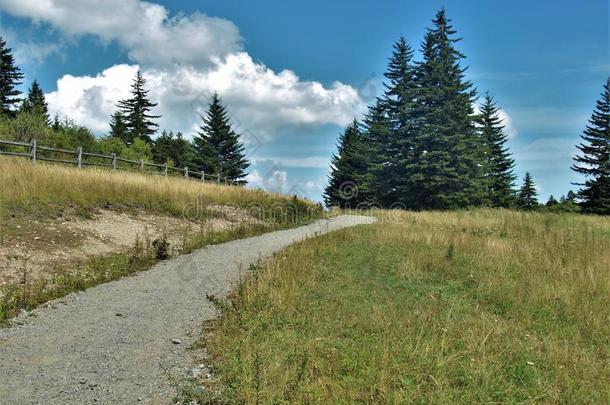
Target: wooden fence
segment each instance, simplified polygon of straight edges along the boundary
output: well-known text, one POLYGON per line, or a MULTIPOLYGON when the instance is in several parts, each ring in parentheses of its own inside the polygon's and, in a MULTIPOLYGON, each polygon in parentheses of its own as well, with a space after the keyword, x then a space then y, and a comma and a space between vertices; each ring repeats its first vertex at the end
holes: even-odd
POLYGON ((207 174, 203 171, 199 172, 188 168, 189 167, 179 168, 172 167, 167 164, 157 164, 145 162, 143 159, 137 161, 125 159, 115 154, 107 155, 86 152, 80 147, 75 150, 68 150, 38 145, 36 139, 29 143, 0 140, 0 155, 28 158, 34 163, 38 161, 43 161, 63 164, 74 165, 80 169, 84 166, 98 167, 102 167, 114 170, 132 170, 135 168, 144 173, 168 176, 179 176, 194 180, 221 183, 229 185, 235 185, 235 183, 218 174, 207 174), (13 151, 9 150, 3 150, 2 145, 12 147, 13 151))

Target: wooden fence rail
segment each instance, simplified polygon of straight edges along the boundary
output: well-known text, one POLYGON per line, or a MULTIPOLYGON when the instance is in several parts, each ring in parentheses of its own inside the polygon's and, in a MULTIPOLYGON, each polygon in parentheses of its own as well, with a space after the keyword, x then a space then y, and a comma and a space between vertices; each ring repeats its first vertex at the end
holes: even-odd
POLYGON ((123 163, 128 165, 137 166, 141 172, 166 176, 177 175, 193 180, 206 182, 223 183, 229 185, 234 185, 236 184, 219 174, 211 175, 193 170, 187 167, 182 168, 171 167, 166 164, 158 164, 146 162, 143 160, 136 161, 122 158, 115 154, 105 155, 97 153, 85 152, 80 147, 75 150, 68 150, 38 145, 36 139, 29 143, 18 142, 2 140, 0 139, 0 155, 28 158, 35 162, 39 160, 48 162, 73 165, 79 168, 85 166, 89 166, 109 168, 113 170, 124 169, 117 163, 123 163), (11 151, 1 148, 2 145, 24 149, 24 151, 11 151), (86 161, 87 158, 109 161, 111 163, 102 163, 98 161, 86 161), (56 154, 54 157, 45 156, 43 152, 50 152, 56 154), (73 156, 73 159, 65 159, 65 155, 73 156), (57 154, 64 156, 56 157, 57 154), (146 169, 148 168, 153 169, 152 171, 146 169))

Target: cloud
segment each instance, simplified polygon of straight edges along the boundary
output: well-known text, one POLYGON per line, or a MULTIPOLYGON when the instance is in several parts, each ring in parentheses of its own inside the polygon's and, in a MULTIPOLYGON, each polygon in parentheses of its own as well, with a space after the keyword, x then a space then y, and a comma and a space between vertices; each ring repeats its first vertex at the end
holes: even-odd
POLYGON ((271 167, 266 173, 262 174, 256 169, 251 171, 246 177, 249 188, 262 188, 269 191, 280 193, 286 192, 286 188, 288 181, 288 176, 287 172, 276 167, 271 167))
POLYGON ((503 109, 498 110, 498 116, 504 126, 504 128, 506 135, 510 138, 515 138, 518 134, 518 132, 514 126, 512 117, 503 109))
POLYGON ((243 51, 238 28, 226 19, 210 17, 198 12, 188 15, 181 14, 172 16, 166 8, 158 4, 137 0, 83 0, 76 2, 69 0, 0 0, 0 8, 14 15, 51 25, 66 35, 93 35, 107 41, 115 41, 126 50, 131 60, 138 63, 113 66, 94 76, 64 76, 57 81, 57 90, 48 95, 51 112, 70 117, 100 134, 108 131, 108 121, 118 101, 128 95, 129 85, 138 68, 142 69, 147 80, 151 98, 160 104, 154 113, 163 116, 160 121, 161 128, 184 132, 187 136, 192 134, 199 125, 199 115, 205 112, 210 96, 217 91, 229 108, 234 125, 254 143, 271 140, 278 130, 295 126, 344 125, 365 108, 356 88, 338 82, 325 86, 315 81, 303 81, 291 70, 273 71, 243 51))
POLYGON ((284 167, 301 168, 328 168, 330 163, 330 157, 314 156, 310 157, 302 157, 289 158, 283 157, 263 157, 255 159, 254 162, 259 162, 272 161, 276 164, 280 165, 284 167))
POLYGON ((212 59, 222 57, 242 49, 239 30, 233 23, 225 19, 212 17, 197 12, 189 15, 170 16, 169 11, 161 5, 138 0, 80 0, 76 2, 72 0, 0 0, 0 8, 15 16, 30 18, 35 22, 46 23, 69 35, 93 35, 107 41, 116 41, 127 50, 131 60, 145 66, 171 66, 175 64, 187 64, 202 66, 211 63, 212 59))
MULTIPOLYGON (((175 67, 171 69, 144 69, 144 75, 147 80, 151 98, 160 104, 153 113, 164 116, 160 119, 161 128, 184 132, 187 136, 193 134, 200 123, 200 114, 205 112, 211 95, 218 91, 228 107, 234 125, 253 142, 264 142, 272 139, 279 129, 294 126, 331 124, 344 125, 364 107, 356 90, 349 86, 337 82, 328 87, 314 81, 301 81, 294 72, 287 70, 277 73, 255 61, 246 53, 229 54, 225 59, 216 61, 212 68, 202 70, 191 67, 175 67)), ((67 75, 58 80, 56 91, 47 95, 51 112, 70 117, 98 133, 107 133, 109 116, 116 110, 116 103, 129 95, 129 85, 138 69, 138 65, 116 65, 95 76, 84 76, 78 77, 67 75)))
MULTIPOLYGON (((513 120, 511 116, 503 108, 499 108, 497 113, 499 120, 500 118, 501 123, 504 127, 504 131, 508 138, 515 138, 518 134, 517 130, 513 124, 513 120)), ((479 104, 474 104, 474 113, 479 115, 481 111, 479 104)))
POLYGON ((17 33, 10 29, 0 27, 0 36, 2 36, 12 49, 17 63, 19 65, 39 65, 48 57, 55 54, 61 54, 63 47, 62 43, 43 42, 24 39, 24 36, 17 33))
POLYGON ((66 75, 57 81, 57 91, 45 95, 51 113, 69 117, 79 123, 99 133, 108 132, 110 115, 116 110, 116 103, 129 95, 129 84, 138 70, 138 66, 118 65, 104 71, 96 76, 78 76, 66 75))

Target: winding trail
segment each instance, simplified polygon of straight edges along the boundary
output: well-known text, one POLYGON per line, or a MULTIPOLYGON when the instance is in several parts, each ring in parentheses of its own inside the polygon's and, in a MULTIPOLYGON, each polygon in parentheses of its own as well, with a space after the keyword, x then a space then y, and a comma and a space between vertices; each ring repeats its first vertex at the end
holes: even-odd
POLYGON ((328 220, 320 220, 310 225, 212 246, 163 262, 140 274, 98 286, 53 302, 33 311, 29 316, 21 316, 12 327, 0 331, 0 404, 170 403, 176 393, 166 373, 184 373, 192 367, 192 357, 187 348, 199 338, 202 323, 216 314, 206 295, 225 296, 249 265, 297 241, 346 227, 374 222, 374 218, 357 216, 341 216, 328 220))

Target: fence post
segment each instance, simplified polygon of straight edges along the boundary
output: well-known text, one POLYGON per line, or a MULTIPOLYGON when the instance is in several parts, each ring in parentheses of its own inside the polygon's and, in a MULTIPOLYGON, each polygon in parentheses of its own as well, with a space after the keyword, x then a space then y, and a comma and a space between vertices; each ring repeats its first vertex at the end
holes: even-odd
POLYGON ((205 181, 205 173, 203 169, 202 170, 201 179, 204 183, 205 181))
POLYGON ((140 170, 143 171, 144 171, 144 160, 142 159, 140 159, 140 170))
POLYGON ((220 173, 218 173, 217 176, 217 183, 220 183, 221 179, 220 173))
POLYGON ((165 163, 164 164, 164 174, 167 178, 168 174, 168 166, 167 162, 165 163))
POLYGON ((82 167, 82 154, 83 152, 82 147, 79 147, 77 150, 77 164, 79 169, 83 168, 82 167))
POLYGON ((117 158, 116 153, 113 153, 111 154, 112 158, 112 169, 115 170, 116 170, 117 166, 117 158))
POLYGON ((37 153, 37 143, 36 139, 33 139, 31 142, 31 148, 32 162, 35 163, 36 163, 37 153))
POLYGON ((225 177, 224 180, 225 185, 228 185, 227 177, 225 177))
POLYGON ((189 171, 188 167, 185 167, 184 169, 185 177, 188 178, 189 176, 189 171))

